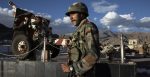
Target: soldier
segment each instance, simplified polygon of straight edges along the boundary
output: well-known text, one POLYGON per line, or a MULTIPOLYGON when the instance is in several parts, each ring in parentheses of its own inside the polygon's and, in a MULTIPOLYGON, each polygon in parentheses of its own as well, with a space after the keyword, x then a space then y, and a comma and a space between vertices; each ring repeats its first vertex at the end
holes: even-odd
POLYGON ((143 45, 144 54, 147 55, 148 53, 148 45, 145 41, 143 45))
POLYGON ((87 7, 84 3, 80 2, 75 2, 77 3, 74 3, 69 7, 67 12, 66 13, 67 16, 69 16, 72 23, 74 25, 77 27, 75 32, 72 35, 70 48, 69 53, 69 63, 67 64, 61 64, 61 66, 64 72, 70 72, 70 77, 94 77, 94 72, 93 70, 94 66, 98 59, 100 54, 99 49, 99 33, 98 29, 94 23, 90 22, 87 18, 89 16, 88 12, 88 8, 87 7))

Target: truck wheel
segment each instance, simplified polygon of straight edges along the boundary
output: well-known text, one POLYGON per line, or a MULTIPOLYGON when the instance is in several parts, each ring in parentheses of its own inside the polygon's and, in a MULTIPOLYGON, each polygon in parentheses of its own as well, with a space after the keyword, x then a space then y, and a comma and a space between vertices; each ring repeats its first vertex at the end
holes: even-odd
POLYGON ((25 59, 28 55, 30 53, 26 53, 30 51, 29 50, 31 49, 31 46, 29 41, 26 35, 22 34, 17 34, 19 35, 14 36, 12 43, 12 53, 15 55, 21 55, 17 58, 21 59, 25 59))

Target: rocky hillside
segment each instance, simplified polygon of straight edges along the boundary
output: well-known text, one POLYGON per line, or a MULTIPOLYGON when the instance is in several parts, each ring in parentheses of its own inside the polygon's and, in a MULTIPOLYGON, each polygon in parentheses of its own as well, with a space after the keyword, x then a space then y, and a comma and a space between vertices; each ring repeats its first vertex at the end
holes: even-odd
MULTIPOLYGON (((114 33, 110 31, 105 31, 107 32, 100 33, 100 42, 103 44, 120 44, 120 39, 121 33, 117 32, 119 33, 114 33)), ((145 42, 150 43, 150 32, 133 32, 131 33, 122 33, 128 41, 128 39, 136 39, 139 41, 137 42, 141 44, 145 42)))
POLYGON ((12 28, 9 28, 4 25, 0 23, 0 40, 11 40, 12 38, 12 28))

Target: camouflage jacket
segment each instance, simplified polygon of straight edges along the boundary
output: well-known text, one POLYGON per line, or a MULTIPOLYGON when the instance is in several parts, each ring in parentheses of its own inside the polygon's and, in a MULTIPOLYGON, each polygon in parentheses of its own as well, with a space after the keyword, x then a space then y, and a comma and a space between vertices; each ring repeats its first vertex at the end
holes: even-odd
POLYGON ((99 34, 98 29, 94 23, 90 22, 86 19, 82 20, 80 24, 77 28, 75 32, 74 32, 72 36, 72 40, 71 40, 72 42, 69 54, 69 57, 72 62, 71 65, 73 68, 76 74, 81 75, 83 74, 92 68, 98 59, 99 57, 99 34))

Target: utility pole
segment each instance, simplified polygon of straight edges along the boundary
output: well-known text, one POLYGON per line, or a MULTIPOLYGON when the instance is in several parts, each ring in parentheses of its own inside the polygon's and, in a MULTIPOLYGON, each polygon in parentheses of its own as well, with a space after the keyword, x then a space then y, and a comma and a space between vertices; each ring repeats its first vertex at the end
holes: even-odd
POLYGON ((124 58, 125 60, 124 55, 124 46, 123 39, 123 35, 121 33, 121 63, 124 63, 124 58))
POLYGON ((45 36, 44 37, 44 41, 43 48, 41 56, 41 61, 43 62, 47 62, 48 54, 47 50, 46 49, 46 44, 47 40, 45 36))

